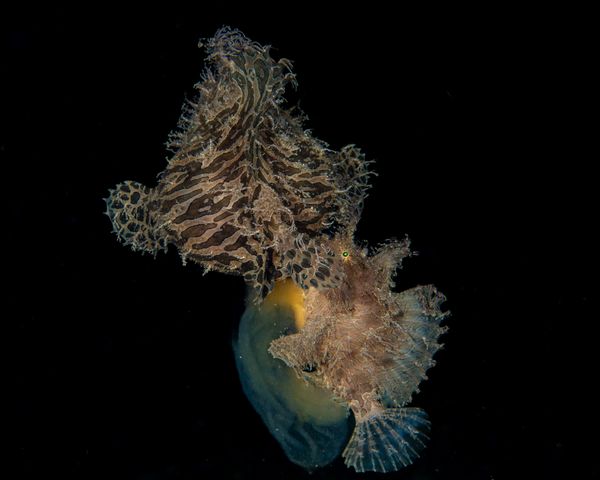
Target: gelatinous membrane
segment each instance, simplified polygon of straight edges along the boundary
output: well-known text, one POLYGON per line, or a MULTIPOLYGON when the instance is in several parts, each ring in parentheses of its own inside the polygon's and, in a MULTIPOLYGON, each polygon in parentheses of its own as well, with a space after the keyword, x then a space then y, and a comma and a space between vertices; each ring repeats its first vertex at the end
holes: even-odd
POLYGON ((260 307, 250 304, 241 319, 237 339, 234 343, 236 363, 244 392, 271 432, 281 445, 290 460, 308 469, 319 467, 329 463, 339 456, 347 441, 353 426, 347 407, 334 400, 328 391, 317 387, 298 377, 295 372, 280 360, 273 358, 267 350, 272 340, 297 331, 303 324, 302 304, 297 295, 302 295, 301 290, 290 282, 279 282, 260 307))

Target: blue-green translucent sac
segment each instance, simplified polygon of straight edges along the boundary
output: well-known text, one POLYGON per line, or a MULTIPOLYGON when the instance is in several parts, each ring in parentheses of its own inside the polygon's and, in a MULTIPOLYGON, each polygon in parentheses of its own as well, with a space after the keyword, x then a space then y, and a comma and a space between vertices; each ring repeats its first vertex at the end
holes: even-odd
POLYGON ((233 342, 237 367, 244 392, 267 426, 271 434, 276 438, 291 461, 309 470, 326 465, 338 457, 347 442, 353 427, 352 420, 347 407, 335 401, 328 391, 308 383, 297 376, 295 372, 278 359, 273 358, 268 351, 271 340, 295 332, 294 317, 291 309, 281 306, 262 308, 249 304, 240 322, 237 340, 233 342))

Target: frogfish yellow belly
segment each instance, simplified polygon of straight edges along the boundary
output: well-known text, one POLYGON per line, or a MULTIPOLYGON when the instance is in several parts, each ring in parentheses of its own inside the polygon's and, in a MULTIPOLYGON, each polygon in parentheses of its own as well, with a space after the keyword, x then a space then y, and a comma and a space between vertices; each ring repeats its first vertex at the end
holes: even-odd
POLYGON ((169 146, 174 153, 153 189, 131 180, 118 184, 106 200, 108 214, 118 239, 135 250, 154 254, 174 244, 184 261, 193 261, 208 269, 242 276, 248 286, 247 306, 234 341, 236 363, 244 392, 290 460, 310 470, 326 465, 341 455, 347 465, 358 471, 394 472, 416 461, 428 438, 429 422, 424 410, 408 406, 440 346, 438 339, 447 329, 439 325, 447 314, 439 308, 445 297, 429 284, 396 293, 393 278, 403 259, 411 255, 408 240, 391 241, 372 249, 357 247, 354 235, 369 184, 369 163, 354 145, 336 151, 311 136, 293 110, 285 107, 284 95, 287 84, 296 84, 289 60, 273 60, 269 47, 258 45, 238 31, 225 27, 206 42, 208 67, 197 86, 198 98, 185 107, 178 128, 170 137, 169 146))

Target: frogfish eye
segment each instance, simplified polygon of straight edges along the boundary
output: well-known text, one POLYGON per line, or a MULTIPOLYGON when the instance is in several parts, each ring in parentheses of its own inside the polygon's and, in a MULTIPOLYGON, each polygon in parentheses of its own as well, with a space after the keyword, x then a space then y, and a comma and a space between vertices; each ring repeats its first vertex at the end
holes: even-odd
POLYGON ((342 254, 343 257, 346 258, 349 256, 349 252, 347 251, 343 251, 342 254))

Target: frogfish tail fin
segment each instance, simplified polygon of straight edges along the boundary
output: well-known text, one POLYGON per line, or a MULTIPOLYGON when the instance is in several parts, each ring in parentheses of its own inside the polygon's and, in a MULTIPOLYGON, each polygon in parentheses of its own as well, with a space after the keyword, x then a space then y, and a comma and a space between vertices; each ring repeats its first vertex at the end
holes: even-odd
POLYGON ((413 463, 415 459, 419 457, 419 453, 425 446, 425 442, 429 439, 428 435, 430 424, 426 413, 420 408, 389 408, 372 416, 357 422, 353 433, 342 455, 345 459, 345 464, 359 472, 373 471, 378 472, 384 472, 396 471, 413 463))
POLYGON ((106 213, 113 225, 113 231, 121 242, 129 246, 134 250, 156 254, 158 250, 166 250, 166 241, 164 236, 159 235, 150 214, 149 204, 151 197, 151 189, 137 182, 131 181, 125 181, 109 191, 109 196, 105 200, 107 208, 106 213))

